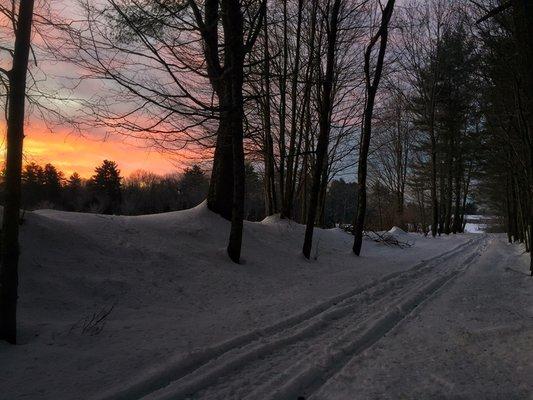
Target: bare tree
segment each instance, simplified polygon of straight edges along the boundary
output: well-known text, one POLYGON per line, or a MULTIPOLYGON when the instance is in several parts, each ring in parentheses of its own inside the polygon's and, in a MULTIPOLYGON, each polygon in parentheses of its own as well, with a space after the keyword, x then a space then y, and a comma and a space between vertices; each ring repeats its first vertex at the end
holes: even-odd
POLYGON ((358 187, 357 208, 356 217, 354 225, 354 240, 353 251, 356 255, 360 255, 362 243, 365 216, 366 212, 366 199, 367 161, 372 129, 372 120, 376 96, 383 68, 384 61, 388 38, 388 30, 395 4, 395 0, 388 0, 386 5, 382 10, 381 22, 378 30, 372 37, 365 53, 365 66, 364 66, 366 86, 366 100, 363 118, 363 125, 361 135, 361 143, 359 151, 358 170, 358 187), (375 66, 372 71, 371 64, 374 47, 377 45, 379 40, 379 49, 375 66))
POLYGON ((34 0, 20 1, 16 24, 12 68, 8 71, 1 71, 8 79, 7 148, 5 182, 5 203, 4 207, 0 249, 0 338, 15 345, 17 339, 16 320, 17 315, 19 242, 19 228, 20 220, 19 213, 21 202, 21 177, 24 131, 24 124, 26 89, 26 81, 30 48, 34 0))
POLYGON ((224 0, 216 0, 177 2, 133 0, 111 0, 96 4, 81 0, 86 20, 66 21, 56 26, 65 33, 63 42, 55 47, 59 56, 80 66, 86 78, 106 83, 110 87, 105 96, 93 96, 85 105, 93 112, 88 122, 101 125, 113 132, 146 140, 163 151, 174 152, 185 149, 199 152, 212 149, 214 141, 213 165, 207 203, 209 209, 232 221, 228 254, 238 263, 242 237, 242 214, 244 197, 243 94, 245 59, 252 50, 261 29, 267 0, 260 0, 239 4, 224 0))
POLYGON ((330 124, 331 119, 333 80, 338 23, 341 1, 339 0, 334 0, 331 12, 330 21, 327 32, 327 49, 326 70, 322 85, 320 116, 320 128, 316 150, 316 157, 315 166, 313 174, 313 182, 310 197, 309 205, 303 249, 304 256, 309 259, 311 251, 314 227, 317 210, 320 186, 327 159, 327 152, 329 140, 330 124))
POLYGON ((395 225, 405 228, 404 211, 405 206, 406 188, 413 149, 413 128, 411 118, 405 99, 400 95, 392 93, 390 101, 385 102, 384 110, 378 123, 375 124, 376 138, 375 148, 369 162, 371 169, 374 173, 375 179, 381 182, 396 197, 395 212, 395 225))

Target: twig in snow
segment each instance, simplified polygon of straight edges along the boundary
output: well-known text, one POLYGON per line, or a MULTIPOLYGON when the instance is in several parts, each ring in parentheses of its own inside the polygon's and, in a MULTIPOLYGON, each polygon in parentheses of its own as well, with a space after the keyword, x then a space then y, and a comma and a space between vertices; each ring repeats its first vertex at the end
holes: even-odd
POLYGON ((97 335, 102 332, 105 326, 107 317, 110 315, 113 310, 116 302, 109 307, 103 306, 100 310, 89 315, 83 318, 74 324, 71 328, 69 332, 71 332, 79 327, 81 328, 81 334, 87 334, 93 336, 97 335))

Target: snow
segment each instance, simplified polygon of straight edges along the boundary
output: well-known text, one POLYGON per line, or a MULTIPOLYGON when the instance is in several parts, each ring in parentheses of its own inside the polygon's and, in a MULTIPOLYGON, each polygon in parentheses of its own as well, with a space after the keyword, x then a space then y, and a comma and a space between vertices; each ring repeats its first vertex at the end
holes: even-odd
POLYGON ((408 234, 402 229, 396 226, 393 227, 387 232, 393 235, 400 236, 404 236, 408 234))
MULTIPOLYGON (((300 255, 305 226, 274 216, 257 223, 245 222, 243 265, 232 264, 224 253, 230 224, 201 205, 191 210, 139 217, 109 216, 42 210, 27 214, 22 230, 20 301, 21 346, 0 345, 0 399, 178 399, 193 393, 203 399, 288 398, 307 393, 323 398, 372 398, 373 389, 395 398, 393 388, 376 388, 374 382, 395 382, 417 373, 413 368, 388 368, 385 376, 374 369, 380 365, 364 361, 375 354, 385 363, 391 360, 408 363, 413 348, 419 349, 418 360, 434 356, 433 372, 437 371, 441 347, 428 331, 413 344, 414 331, 398 342, 390 340, 391 332, 400 336, 403 329, 427 319, 452 349, 458 346, 449 337, 464 324, 471 323, 473 299, 490 303, 503 309, 489 309, 479 318, 496 319, 495 328, 506 323, 507 304, 498 301, 515 298, 515 312, 523 317, 522 325, 530 323, 533 305, 524 272, 525 258, 516 254, 515 247, 504 245, 499 236, 461 234, 437 238, 396 231, 390 233, 405 236, 414 247, 400 249, 365 240, 362 258, 351 254, 352 237, 340 229, 316 230, 311 262, 300 255), (430 306, 442 302, 448 289, 472 275, 470 286, 482 275, 484 279, 464 302, 454 295, 432 314, 430 306), (381 346, 390 346, 393 359, 379 353, 381 346), (95 327, 93 321, 108 313, 95 327), (429 306, 417 307, 427 300, 429 306)), ((501 352, 514 343, 531 345, 530 329, 522 332, 509 331, 506 344, 492 346, 501 352)), ((522 368, 524 376, 533 372, 524 362, 527 352, 511 353, 509 360, 522 368)), ((420 393, 426 393, 431 384, 421 379, 420 393)), ((471 353, 457 351, 457 358, 473 358, 471 353)), ((512 383, 521 382, 521 375, 512 376, 512 383)), ((496 380, 506 377, 503 371, 496 380)))
POLYGON ((477 234, 486 232, 492 223, 494 223, 497 219, 496 217, 487 215, 465 215, 465 222, 466 220, 465 228, 465 232, 472 233, 477 233, 477 234))
POLYGON ((487 228, 486 224, 475 223, 471 223, 469 222, 465 224, 465 232, 477 234, 485 232, 487 228))
POLYGON ((471 214, 467 214, 466 216, 465 214, 465 219, 471 221, 480 221, 490 219, 494 217, 490 216, 482 215, 471 214))
POLYGON ((533 298, 532 281, 528 274, 527 261, 516 247, 508 245, 502 235, 494 235, 478 252, 477 260, 433 299, 422 306, 394 329, 369 351, 347 364, 345 368, 325 385, 313 399, 346 399, 356 392, 359 399, 434 398, 481 399, 531 399, 533 391, 531 376, 533 369, 533 298))

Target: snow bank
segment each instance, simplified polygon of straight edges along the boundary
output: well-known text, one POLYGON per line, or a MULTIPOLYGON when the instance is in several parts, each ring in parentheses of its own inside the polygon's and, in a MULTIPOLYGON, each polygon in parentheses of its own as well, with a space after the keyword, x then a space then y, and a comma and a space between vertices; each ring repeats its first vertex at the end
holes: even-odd
POLYGON ((487 230, 487 224, 473 223, 466 223, 465 226, 465 232, 470 233, 478 234, 483 233, 487 230))
POLYGON ((389 233, 396 236, 403 236, 407 235, 407 232, 406 232, 402 229, 396 226, 395 226, 389 230, 388 233, 389 233))

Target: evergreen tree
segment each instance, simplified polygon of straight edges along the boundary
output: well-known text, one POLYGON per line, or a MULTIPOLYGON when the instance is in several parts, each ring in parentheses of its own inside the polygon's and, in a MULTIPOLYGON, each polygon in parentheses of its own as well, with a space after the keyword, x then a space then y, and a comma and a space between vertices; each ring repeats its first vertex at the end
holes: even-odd
POLYGON ((197 165, 193 165, 192 168, 186 168, 181 179, 180 178, 179 186, 183 201, 183 208, 189 208, 194 207, 203 201, 206 197, 209 185, 209 181, 204 171, 197 165))
POLYGON ((326 199, 325 209, 326 225, 333 225, 338 223, 343 224, 348 224, 352 223, 355 217, 355 211, 356 207, 353 200, 357 198, 357 186, 355 182, 345 182, 345 180, 341 178, 340 180, 333 180, 329 186, 326 199))
POLYGON ((253 165, 250 163, 245 164, 245 195, 246 193, 245 202, 245 219, 254 221, 261 220, 265 213, 263 189, 263 183, 259 175, 255 170, 253 165))
POLYGON ((45 166, 42 173, 43 179, 43 183, 44 199, 52 203, 57 206, 59 205, 61 200, 62 182, 64 180, 63 173, 57 170, 52 164, 48 163, 45 166))
POLYGON ((68 179, 64 188, 64 204, 67 209, 73 211, 83 211, 84 195, 84 187, 82 179, 78 173, 74 172, 68 179))
POLYGON ((31 163, 25 165, 23 169, 21 178, 22 182, 22 207, 26 209, 30 209, 36 206, 44 200, 44 171, 42 167, 32 161, 31 163))
POLYGON ((97 206, 99 211, 105 214, 113 214, 119 212, 122 198, 121 179, 120 171, 116 163, 105 159, 102 164, 95 169, 95 174, 89 179, 89 186, 93 193, 94 198, 93 202, 97 206))
POLYGON ((81 190, 82 186, 82 180, 80 176, 77 172, 74 172, 68 179, 67 184, 67 188, 68 188, 75 191, 81 190))

